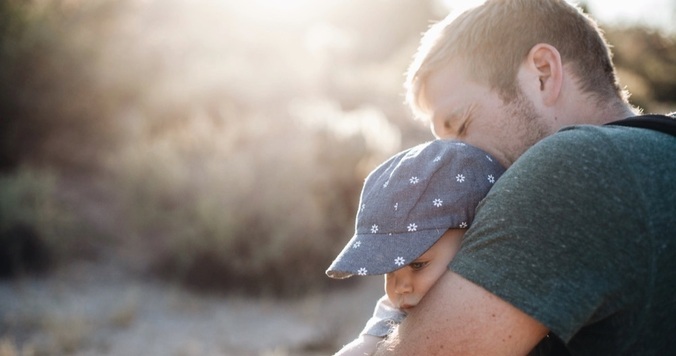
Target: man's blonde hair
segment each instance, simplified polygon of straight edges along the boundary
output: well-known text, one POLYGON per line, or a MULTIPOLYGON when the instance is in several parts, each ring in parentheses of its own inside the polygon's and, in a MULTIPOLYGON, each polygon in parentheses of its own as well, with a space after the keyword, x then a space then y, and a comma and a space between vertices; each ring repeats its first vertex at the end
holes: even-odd
POLYGON ((442 68, 453 60, 458 60, 466 66, 472 79, 489 86, 498 93, 505 102, 515 99, 520 91, 515 78, 519 67, 534 45, 544 43, 552 45, 559 51, 563 64, 570 67, 581 89, 601 101, 620 99, 626 102, 626 94, 619 87, 612 62, 609 46, 597 24, 578 7, 561 0, 488 0, 484 4, 466 11, 456 17, 451 15, 431 27, 424 35, 417 53, 408 70, 406 82, 407 100, 414 113, 419 114, 422 110, 420 101, 425 83, 430 74, 442 68))

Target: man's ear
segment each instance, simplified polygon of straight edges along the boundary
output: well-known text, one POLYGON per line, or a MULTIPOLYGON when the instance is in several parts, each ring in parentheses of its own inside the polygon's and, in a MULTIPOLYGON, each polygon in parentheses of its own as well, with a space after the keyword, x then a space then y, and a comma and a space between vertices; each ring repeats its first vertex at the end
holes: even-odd
POLYGON ((558 99, 563 83, 563 67, 560 54, 556 48, 548 44, 540 43, 532 47, 528 54, 526 61, 530 69, 534 71, 535 75, 539 81, 539 93, 541 96, 544 104, 549 106, 554 104, 558 99))

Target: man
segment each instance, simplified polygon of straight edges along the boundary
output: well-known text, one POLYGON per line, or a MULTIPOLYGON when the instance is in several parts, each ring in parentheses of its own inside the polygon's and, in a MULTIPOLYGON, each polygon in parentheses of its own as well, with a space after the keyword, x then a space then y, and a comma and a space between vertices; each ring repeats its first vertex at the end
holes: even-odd
POLYGON ((437 137, 461 139, 485 150, 509 168, 479 207, 474 222, 448 271, 376 354, 385 355, 525 355, 548 334, 562 341, 570 354, 597 355, 660 355, 673 353, 676 348, 676 182, 676 139, 668 134, 639 128, 597 126, 635 115, 616 79, 608 46, 595 23, 578 9, 562 0, 488 0, 485 4, 435 25, 423 38, 420 49, 408 73, 408 99, 416 114, 428 118, 437 137))

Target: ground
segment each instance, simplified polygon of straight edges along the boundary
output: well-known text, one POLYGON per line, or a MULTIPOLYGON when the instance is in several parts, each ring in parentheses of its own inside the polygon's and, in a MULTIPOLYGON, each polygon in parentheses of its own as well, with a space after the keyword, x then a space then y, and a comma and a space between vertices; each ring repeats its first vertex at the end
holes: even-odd
POLYGON ((290 355, 306 356, 330 354, 357 334, 369 316, 376 301, 382 293, 382 277, 368 277, 347 289, 309 295, 295 300, 253 299, 240 296, 208 296, 194 294, 179 287, 127 273, 119 266, 99 261, 75 263, 41 277, 25 277, 17 280, 0 282, 0 356, 21 355, 265 355, 273 356, 290 355))

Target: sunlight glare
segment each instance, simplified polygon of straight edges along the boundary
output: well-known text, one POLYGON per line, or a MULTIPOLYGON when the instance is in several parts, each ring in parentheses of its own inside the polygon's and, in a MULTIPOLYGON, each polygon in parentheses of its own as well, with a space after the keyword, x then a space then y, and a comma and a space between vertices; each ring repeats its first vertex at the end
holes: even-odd
POLYGON ((309 0, 251 0, 246 2, 242 2, 239 6, 244 11, 253 15, 261 20, 272 20, 282 22, 290 22, 303 21, 325 5, 325 1, 320 2, 309 0))
POLYGON ((475 7, 483 3, 485 0, 442 0, 443 5, 453 12, 461 12, 470 8, 475 7))

